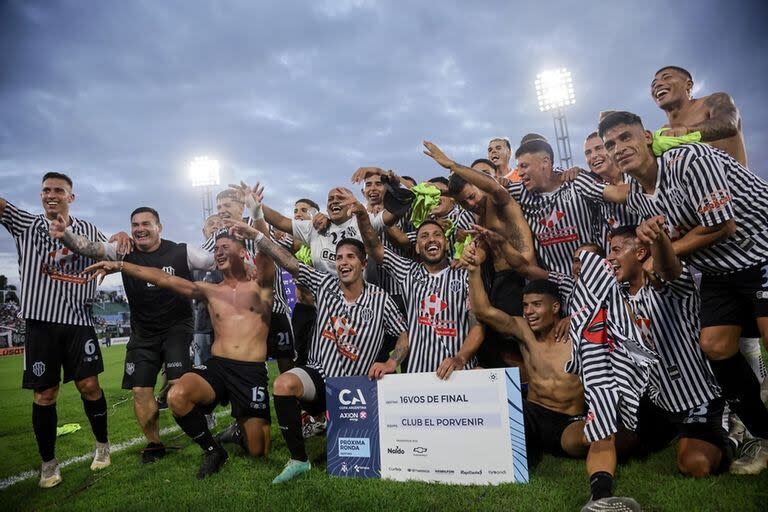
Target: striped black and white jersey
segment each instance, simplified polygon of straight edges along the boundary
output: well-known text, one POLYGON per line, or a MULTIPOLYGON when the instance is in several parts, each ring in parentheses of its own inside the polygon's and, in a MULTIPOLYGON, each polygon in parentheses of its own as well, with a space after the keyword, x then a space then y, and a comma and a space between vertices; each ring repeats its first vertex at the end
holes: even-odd
POLYGON ((570 307, 570 301, 576 280, 571 276, 558 272, 549 272, 547 278, 550 282, 557 285, 558 289, 558 293, 560 298, 561 310, 564 316, 568 316, 571 314, 570 307))
MULTIPOLYGON (((642 216, 638 213, 629 208, 626 204, 622 204, 605 201, 599 201, 598 205, 600 209, 600 243, 607 255, 610 251, 610 232, 614 229, 624 226, 637 225, 642 222, 642 216)), ((592 173, 585 174, 591 177, 598 183, 605 183, 600 177, 592 173)), ((626 184, 630 184, 630 177, 622 172, 622 182, 626 184)))
POLYGON ((698 226, 712 227, 732 219, 736 221, 736 231, 734 235, 688 255, 685 259, 703 273, 712 275, 725 274, 765 264, 768 260, 768 182, 753 174, 729 155, 706 144, 692 143, 673 148, 657 158, 658 172, 655 191, 652 195, 644 194, 639 182, 632 178, 627 204, 631 208, 638 211, 646 218, 658 215, 665 215, 671 239, 676 240, 698 226))
POLYGON ((602 190, 595 180, 582 173, 573 182, 565 182, 556 191, 544 193, 531 192, 525 189, 523 182, 510 182, 508 189, 511 196, 519 203, 532 232, 534 241, 534 247, 539 264, 545 269, 566 274, 570 272, 574 250, 586 243, 600 243, 601 213, 599 203, 603 201, 602 190))
MULTIPOLYGON (((273 289, 273 301, 272 310, 273 314, 289 315, 290 311, 285 294, 285 285, 284 280, 280 266, 275 263, 275 271, 273 289)), ((249 259, 251 263, 255 263, 255 257, 259 251, 253 239, 245 239, 244 242, 246 248, 248 261, 249 259)), ((210 252, 214 251, 216 239, 216 234, 213 234, 201 247, 210 252)))
MULTIPOLYGON (((407 369, 409 373, 434 372, 445 358, 452 357, 458 353, 466 338, 470 328, 470 309, 468 279, 466 270, 448 267, 435 274, 429 273, 423 264, 398 256, 389 250, 385 250, 383 264, 402 284, 403 296, 408 316, 409 334, 409 352, 407 369)), ((474 358, 465 365, 467 369, 477 366, 474 358)))
MULTIPOLYGON (((402 295, 401 284, 396 277, 386 270, 383 265, 376 265, 376 269, 378 276, 378 285, 391 295, 402 295)), ((397 254, 402 256, 406 256, 408 251, 392 241, 386 232, 386 227, 380 235, 380 239, 383 246, 397 254)), ((412 227, 409 220, 403 217, 396 222, 395 226, 402 231, 407 234, 412 227)))
POLYGON ((355 302, 347 302, 341 289, 339 279, 334 275, 321 272, 300 262, 297 282, 306 287, 316 296, 317 317, 308 355, 307 366, 318 370, 324 378, 343 376, 366 375, 369 371, 382 347, 385 333, 398 338, 407 329, 406 322, 392 298, 383 289, 366 282, 362 293, 355 302))
POLYGON ((718 396, 718 391, 707 359, 699 345, 699 321, 700 297, 690 270, 684 264, 682 275, 672 282, 662 281, 657 288, 648 283, 631 296, 626 286, 622 287, 623 294, 632 307, 636 321, 645 342, 655 350, 659 358, 659 364, 654 367, 650 375, 650 398, 663 409, 674 412, 686 411, 710 401, 718 396))
MULTIPOLYGON (((96 280, 87 282, 82 271, 95 261, 71 251, 58 240, 49 236, 49 222, 43 214, 35 215, 20 209, 8 202, 0 220, 12 235, 17 246, 21 287, 21 304, 20 315, 26 319, 85 326, 94 325, 90 304, 96 295, 96 280)), ((71 217, 71 231, 92 241, 107 242, 106 238, 92 223, 71 217)))

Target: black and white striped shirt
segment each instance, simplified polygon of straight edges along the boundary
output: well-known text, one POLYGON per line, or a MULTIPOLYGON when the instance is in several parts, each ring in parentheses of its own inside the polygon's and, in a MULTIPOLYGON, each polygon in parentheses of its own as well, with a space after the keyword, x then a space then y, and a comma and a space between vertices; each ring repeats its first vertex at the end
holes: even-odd
POLYGON ((324 378, 343 376, 366 375, 374 363, 383 343, 385 333, 398 337, 408 329, 405 321, 391 297, 383 289, 365 282, 362 294, 352 304, 346 300, 340 287, 339 279, 333 275, 324 273, 300 262, 297 282, 310 290, 315 296, 318 311, 312 340, 310 344, 307 362, 307 366, 318 370, 324 378))
POLYGON ((647 218, 658 215, 665 215, 671 238, 676 241, 697 226, 712 227, 733 219, 737 226, 735 234, 727 238, 687 256, 685 260, 705 274, 725 274, 757 266, 768 262, 768 183, 750 172, 729 155, 706 144, 685 144, 670 150, 657 158, 658 172, 655 192, 651 195, 644 194, 640 183, 632 179, 627 204, 631 208, 640 212, 647 218))
MULTIPOLYGON (((90 304, 96 293, 96 281, 87 282, 82 271, 95 261, 71 251, 59 241, 49 236, 49 222, 43 214, 33 215, 8 202, 0 220, 12 235, 16 243, 19 259, 19 269, 21 280, 21 316, 26 319, 85 326, 94 325, 90 304)), ((71 231, 92 241, 107 242, 106 238, 92 223, 71 217, 71 231)))
POLYGON ((662 281, 658 289, 648 283, 633 296, 629 294, 627 286, 623 287, 623 294, 632 307, 636 321, 646 344, 651 346, 659 355, 659 364, 654 367, 650 375, 651 399, 663 409, 674 412, 686 411, 708 402, 719 395, 714 385, 715 381, 708 362, 699 345, 699 321, 700 299, 695 283, 688 267, 684 265, 682 275, 672 282, 662 281))
MULTIPOLYGON (((408 316, 409 334, 409 356, 407 369, 409 373, 434 372, 445 358, 455 356, 463 345, 470 328, 470 308, 467 272, 462 269, 454 269, 449 266, 435 274, 428 272, 424 265, 401 257, 385 249, 383 264, 402 284, 403 296, 408 316)), ((468 369, 476 366, 476 361, 473 357, 464 368, 468 369)))
MULTIPOLYGON (((600 243, 607 255, 610 251, 610 232, 614 229, 624 226, 639 225, 642 221, 642 216, 638 213, 630 209, 626 204, 622 204, 606 201, 602 201, 598 203, 600 210, 600 243)), ((598 183, 605 183, 600 177, 591 173, 586 174, 593 178, 598 183)), ((630 177, 622 172, 622 183, 626 184, 630 183, 630 177)))
POLYGON ((544 269, 564 273, 570 272, 573 254, 578 247, 586 243, 600 243, 600 235, 601 215, 599 203, 603 201, 602 189, 595 180, 582 173, 573 182, 566 182, 553 192, 539 193, 527 191, 522 182, 510 182, 508 189, 511 196, 519 203, 533 235, 535 252, 539 263, 544 269))

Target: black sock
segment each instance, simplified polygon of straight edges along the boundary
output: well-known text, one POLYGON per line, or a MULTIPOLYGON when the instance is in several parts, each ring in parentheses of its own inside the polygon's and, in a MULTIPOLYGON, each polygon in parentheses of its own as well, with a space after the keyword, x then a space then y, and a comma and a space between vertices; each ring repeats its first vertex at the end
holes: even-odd
POLYGON ((274 404, 280 429, 290 452, 292 459, 300 461, 307 461, 308 459, 305 449, 304 440, 301 425, 301 409, 298 400, 292 396, 274 396, 274 404))
POLYGON ((710 361, 713 372, 731 409, 737 414, 752 435, 764 439, 768 438, 768 412, 760 397, 760 385, 746 360, 741 353, 737 352, 734 356, 724 360, 710 361))
POLYGON ((33 402, 32 420, 34 433, 37 441, 39 453, 43 462, 47 462, 55 458, 55 447, 57 423, 57 409, 55 403, 47 406, 39 405, 33 402))
POLYGON ((108 443, 107 424, 107 405, 103 391, 100 398, 92 401, 81 397, 83 402, 85 413, 89 420, 94 436, 99 443, 108 443))
POLYGON ((604 471, 600 471, 590 475, 590 484, 592 496, 592 500, 597 500, 612 496, 613 476, 609 473, 604 471))
POLYGON ((175 420, 185 433, 197 443, 204 451, 208 451, 219 448, 219 446, 214 439, 208 428, 206 419, 201 410, 195 407, 187 415, 180 417, 174 415, 175 420))

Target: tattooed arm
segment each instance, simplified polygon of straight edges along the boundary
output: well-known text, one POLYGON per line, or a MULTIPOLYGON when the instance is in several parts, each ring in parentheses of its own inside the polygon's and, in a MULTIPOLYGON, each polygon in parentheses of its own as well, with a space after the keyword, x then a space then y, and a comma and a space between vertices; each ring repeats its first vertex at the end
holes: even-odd
POLYGON ((295 277, 299 272, 299 261, 286 249, 272 241, 270 237, 266 236, 255 227, 241 221, 226 220, 225 225, 229 226, 230 232, 237 236, 244 238, 254 239, 258 250, 263 252, 274 260, 274 262, 295 277))
POLYGON ((701 123, 693 126, 688 126, 688 132, 700 131, 702 137, 702 141, 708 142, 726 138, 737 135, 740 122, 740 114, 731 96, 721 92, 712 94, 703 100, 709 111, 709 118, 701 123))
POLYGON ((60 214, 56 219, 52 220, 49 227, 50 236, 55 239, 60 239, 64 246, 81 255, 97 260, 105 260, 112 261, 117 259, 116 249, 114 245, 91 240, 84 236, 78 235, 67 229, 66 225, 66 221, 60 214))

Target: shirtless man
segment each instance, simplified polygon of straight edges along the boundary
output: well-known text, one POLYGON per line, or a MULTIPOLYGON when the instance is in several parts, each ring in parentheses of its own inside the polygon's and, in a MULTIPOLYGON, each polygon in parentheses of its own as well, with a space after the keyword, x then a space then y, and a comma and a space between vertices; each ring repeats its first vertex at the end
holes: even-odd
POLYGON ((651 86, 651 95, 656 104, 666 113, 668 122, 664 127, 671 127, 663 135, 679 136, 698 131, 702 136, 702 141, 731 155, 743 166, 747 168, 747 158, 742 129, 742 120, 732 97, 727 93, 719 92, 700 98, 692 98, 693 79, 691 74, 685 69, 675 66, 666 66, 655 73, 651 86))
POLYGON ((230 402, 232 406, 232 415, 240 424, 249 454, 255 457, 268 454, 270 417, 267 370, 266 366, 267 344, 273 298, 274 264, 267 255, 260 253, 254 258, 261 273, 254 282, 247 279, 244 259, 246 252, 244 243, 223 232, 216 237, 214 255, 217 269, 223 273, 224 280, 217 284, 198 281, 193 282, 170 275, 159 269, 140 266, 121 261, 102 261, 85 269, 96 277, 120 271, 127 275, 173 291, 188 298, 207 301, 214 332, 212 356, 205 364, 183 375, 169 392, 168 403, 178 424, 204 451, 203 462, 196 476, 201 479, 218 471, 228 458, 228 454, 214 439, 209 430, 204 414, 212 411, 217 404, 230 402))

